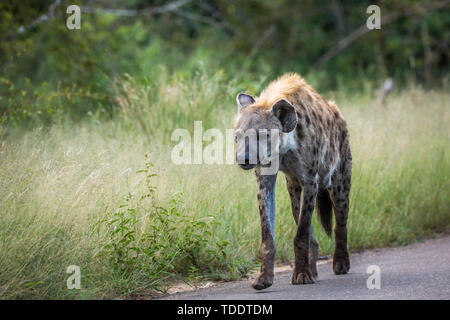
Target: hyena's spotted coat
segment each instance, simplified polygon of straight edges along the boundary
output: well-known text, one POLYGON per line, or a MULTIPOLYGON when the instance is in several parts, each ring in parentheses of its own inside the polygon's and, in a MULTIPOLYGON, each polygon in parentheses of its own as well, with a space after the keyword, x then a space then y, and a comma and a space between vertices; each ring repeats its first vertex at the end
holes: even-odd
MULTIPOLYGON (((333 260, 333 269, 336 274, 344 274, 349 271, 350 265, 347 243, 347 222, 351 181, 352 159, 346 122, 335 104, 323 98, 297 74, 286 74, 270 84, 256 99, 246 94, 239 94, 237 98, 239 113, 235 126, 235 133, 253 129, 259 131, 263 129, 278 129, 281 133, 276 143, 279 157, 279 168, 285 175, 291 200, 293 216, 297 225, 297 233, 294 239, 295 259, 295 266, 292 280, 292 284, 302 284, 313 283, 317 277, 316 263, 319 247, 311 222, 313 210, 316 204, 322 224, 328 235, 331 235, 332 223, 332 208, 335 214, 335 239, 336 245, 333 260)), ((260 274, 251 285, 256 289, 265 289, 273 283, 275 250, 275 189, 276 175, 261 175, 261 159, 254 165, 248 163, 248 141, 237 134, 237 156, 241 155, 245 162, 240 164, 243 169, 250 169, 256 167, 255 171, 259 187, 258 198, 261 221, 263 258, 260 274)))

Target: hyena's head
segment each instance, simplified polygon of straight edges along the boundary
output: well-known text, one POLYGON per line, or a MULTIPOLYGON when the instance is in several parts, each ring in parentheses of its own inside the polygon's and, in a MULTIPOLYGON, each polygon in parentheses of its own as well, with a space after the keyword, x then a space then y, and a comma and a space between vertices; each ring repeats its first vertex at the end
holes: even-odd
POLYGON ((271 106, 267 106, 259 105, 252 96, 243 93, 239 93, 236 98, 238 109, 238 114, 234 128, 236 147, 236 156, 237 162, 241 168, 248 170, 260 165, 269 165, 275 158, 279 156, 280 145, 283 139, 282 136, 294 130, 297 124, 297 115, 294 108, 288 101, 281 99, 271 106))

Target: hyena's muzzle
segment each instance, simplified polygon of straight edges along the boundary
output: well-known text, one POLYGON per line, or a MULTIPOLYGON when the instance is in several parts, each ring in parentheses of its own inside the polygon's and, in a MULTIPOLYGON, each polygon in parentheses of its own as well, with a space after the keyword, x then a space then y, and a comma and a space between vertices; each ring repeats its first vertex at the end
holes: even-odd
POLYGON ((250 170, 261 164, 270 165, 271 151, 271 139, 267 129, 258 130, 250 129, 243 132, 239 129, 236 133, 236 159, 239 166, 245 170, 250 170))

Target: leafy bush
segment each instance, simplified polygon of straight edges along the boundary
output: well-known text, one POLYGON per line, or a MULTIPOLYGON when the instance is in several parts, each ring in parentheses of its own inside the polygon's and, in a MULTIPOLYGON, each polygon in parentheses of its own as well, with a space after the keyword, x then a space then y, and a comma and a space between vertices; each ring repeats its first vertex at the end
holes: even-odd
POLYGON ((181 196, 172 199, 172 205, 168 208, 161 207, 155 197, 155 188, 152 184, 152 180, 156 175, 152 170, 153 165, 147 161, 145 169, 137 171, 144 174, 147 193, 138 198, 136 208, 132 203, 133 197, 132 193, 127 195, 123 204, 114 212, 99 221, 99 227, 105 229, 108 241, 100 255, 106 258, 109 264, 119 277, 131 277, 138 273, 144 278, 149 287, 160 290, 160 284, 171 278, 183 275, 189 278, 199 278, 215 268, 225 268, 227 259, 226 248, 228 242, 215 236, 212 227, 221 225, 212 217, 197 218, 193 215, 188 215, 184 213, 181 196), (143 211, 144 215, 140 216, 139 211, 143 211))

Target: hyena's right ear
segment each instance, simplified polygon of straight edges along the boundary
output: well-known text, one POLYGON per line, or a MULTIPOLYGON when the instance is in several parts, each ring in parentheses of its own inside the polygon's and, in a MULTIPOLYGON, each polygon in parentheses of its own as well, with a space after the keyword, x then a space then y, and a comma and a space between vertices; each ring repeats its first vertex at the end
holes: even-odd
POLYGON ((238 113, 240 113, 245 107, 254 103, 255 101, 255 99, 251 96, 247 94, 241 93, 239 93, 236 98, 236 100, 238 108, 238 113))
POLYGON ((282 132, 288 133, 295 129, 297 125, 298 119, 295 109, 290 102, 284 99, 280 99, 272 108, 272 111, 274 115, 280 122, 282 126, 282 132))

